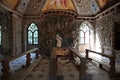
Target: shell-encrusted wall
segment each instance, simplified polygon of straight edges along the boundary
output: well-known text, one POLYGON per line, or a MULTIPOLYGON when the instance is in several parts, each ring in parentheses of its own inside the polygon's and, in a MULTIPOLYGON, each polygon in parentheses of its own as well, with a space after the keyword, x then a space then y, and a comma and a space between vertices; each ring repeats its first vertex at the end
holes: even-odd
POLYGON ((65 47, 72 46, 73 42, 74 38, 75 39, 73 35, 76 33, 74 33, 77 28, 75 21, 73 21, 72 17, 68 16, 60 15, 48 15, 47 17, 46 15, 41 23, 40 33, 39 34, 41 38, 40 41, 40 48, 42 52, 43 53, 50 54, 52 48, 56 46, 57 44, 56 38, 55 40, 56 35, 59 35, 62 39, 62 47, 65 47))
POLYGON ((120 22, 120 14, 119 10, 117 10, 112 13, 104 17, 100 18, 96 20, 96 33, 97 33, 100 40, 101 45, 104 50, 104 53, 109 54, 111 54, 111 52, 114 48, 114 26, 115 28, 114 24, 117 22, 120 22))

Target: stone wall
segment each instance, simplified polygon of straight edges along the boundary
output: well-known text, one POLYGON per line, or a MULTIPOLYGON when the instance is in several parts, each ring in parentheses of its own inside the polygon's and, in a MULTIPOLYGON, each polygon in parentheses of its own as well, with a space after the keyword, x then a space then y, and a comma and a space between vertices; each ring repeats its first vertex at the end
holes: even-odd
POLYGON ((12 28, 12 13, 7 11, 3 9, 0 11, 1 15, 0 13, 0 24, 2 27, 2 45, 0 46, 1 50, 1 53, 5 55, 12 55, 12 50, 13 46, 12 41, 13 38, 12 33, 13 35, 12 28))
MULTIPOLYGON (((23 19, 23 23, 22 23, 22 49, 23 51, 26 51, 26 50, 32 49, 32 48, 38 47, 38 45, 28 45, 28 43, 27 43, 27 29, 31 23, 35 23, 35 25, 38 27, 38 30, 41 29, 41 19, 23 19)), ((39 39, 41 39, 41 36, 39 34, 38 37, 39 37, 39 39)), ((38 40, 38 43, 39 43, 39 40, 38 40)), ((40 45, 40 44, 39 45, 40 45)))
POLYGON ((55 38, 57 34, 58 35, 62 38, 62 47, 65 47, 72 46, 74 39, 75 39, 73 35, 76 34, 73 32, 75 32, 77 28, 76 23, 76 22, 72 20, 74 19, 69 16, 59 15, 47 15, 49 16, 45 16, 41 23, 41 27, 39 31, 39 35, 41 36, 40 40, 40 44, 39 46, 42 52, 49 55, 51 53, 51 49, 56 46, 57 46, 57 42, 55 38))
POLYGON ((2 45, 0 46, 0 50, 2 54, 12 56, 10 55, 14 56, 22 52, 22 44, 21 39, 22 41, 21 32, 22 32, 21 28, 22 24, 21 26, 22 22, 21 19, 16 15, 15 14, 5 10, 6 9, 0 8, 1 9, 0 12, 1 13, 0 16, 0 24, 2 27, 2 45))
POLYGON ((50 55, 50 52, 52 48, 56 46, 57 43, 56 42, 55 36, 58 34, 62 39, 62 47, 71 46, 73 45, 73 41, 76 40, 77 36, 76 33, 77 35, 77 30, 76 32, 78 25, 77 26, 78 22, 77 21, 77 24, 75 20, 74 22, 72 18, 68 16, 54 15, 49 15, 51 16, 47 16, 43 18, 31 19, 24 19, 23 22, 23 27, 22 29, 24 30, 23 35, 23 40, 22 44, 24 44, 24 50, 27 50, 35 47, 39 47, 40 48, 40 52, 43 53, 48 54, 46 55, 50 55), (38 43, 40 44, 36 45, 28 45, 27 42, 27 30, 28 26, 33 22, 37 25, 39 32, 39 36, 38 34, 39 38, 38 43))
POLYGON ((107 54, 111 54, 113 52, 111 52, 114 48, 114 23, 116 22, 120 22, 120 8, 119 10, 115 10, 115 11, 105 16, 101 16, 100 18, 96 20, 96 27, 95 25, 96 29, 96 33, 97 33, 100 40, 101 45, 102 47, 101 48, 103 49, 103 53, 107 54))
POLYGON ((22 25, 22 20, 15 14, 14 13, 12 18, 13 30, 13 55, 16 55, 22 53, 22 27, 21 29, 22 25))

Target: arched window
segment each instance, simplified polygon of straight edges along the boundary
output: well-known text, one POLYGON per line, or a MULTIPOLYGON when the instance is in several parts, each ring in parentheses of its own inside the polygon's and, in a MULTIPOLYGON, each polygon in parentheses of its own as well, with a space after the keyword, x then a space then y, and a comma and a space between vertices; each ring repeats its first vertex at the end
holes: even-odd
POLYGON ((33 23, 32 22, 28 28, 28 44, 38 44, 38 30, 37 26, 33 23))
POLYGON ((84 23, 84 24, 81 25, 80 30, 80 44, 89 44, 89 29, 88 25, 84 23))
POLYGON ((1 31, 2 33, 2 27, 0 25, 0 46, 2 43, 2 36, 1 31))

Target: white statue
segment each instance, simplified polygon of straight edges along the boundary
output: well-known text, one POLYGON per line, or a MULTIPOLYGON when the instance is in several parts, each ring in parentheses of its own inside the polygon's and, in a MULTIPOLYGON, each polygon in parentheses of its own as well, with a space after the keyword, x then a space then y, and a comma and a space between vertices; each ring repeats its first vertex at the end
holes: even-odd
POLYGON ((57 33, 56 37, 57 43, 57 47, 61 47, 62 45, 62 39, 57 33))

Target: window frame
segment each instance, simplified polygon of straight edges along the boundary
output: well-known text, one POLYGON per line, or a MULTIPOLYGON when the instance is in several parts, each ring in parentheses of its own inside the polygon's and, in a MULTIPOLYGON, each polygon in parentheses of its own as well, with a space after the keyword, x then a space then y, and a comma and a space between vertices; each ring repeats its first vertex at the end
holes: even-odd
POLYGON ((38 28, 36 24, 34 23, 30 23, 30 24, 27 29, 27 44, 30 45, 38 45, 38 38, 39 40, 38 32, 38 28), (29 38, 30 38, 28 33, 29 31, 31 32, 32 36, 31 35, 32 40, 31 38, 32 42, 30 43, 28 42, 30 41, 29 38), (33 28, 33 32, 31 28, 31 31, 30 28, 33 24, 34 25, 36 29, 34 30, 33 28), (34 35, 37 30, 37 37, 34 37, 34 35), (37 42, 36 44, 35 38, 37 38, 37 42))
POLYGON ((80 26, 79 39, 79 44, 82 45, 88 45, 90 41, 90 32, 89 26, 85 23, 84 23, 80 26), (86 25, 88 29, 86 30, 85 31, 83 25, 85 24, 86 25), (89 32, 89 37, 87 37, 86 37, 87 32, 89 32), (86 42, 87 38, 89 39, 89 42, 87 44, 86 42), (82 37, 83 39, 82 43, 81 44, 81 39, 82 37), (81 37, 81 31, 83 34, 83 36, 81 37), (83 27, 83 28, 82 29, 82 27, 83 27))

